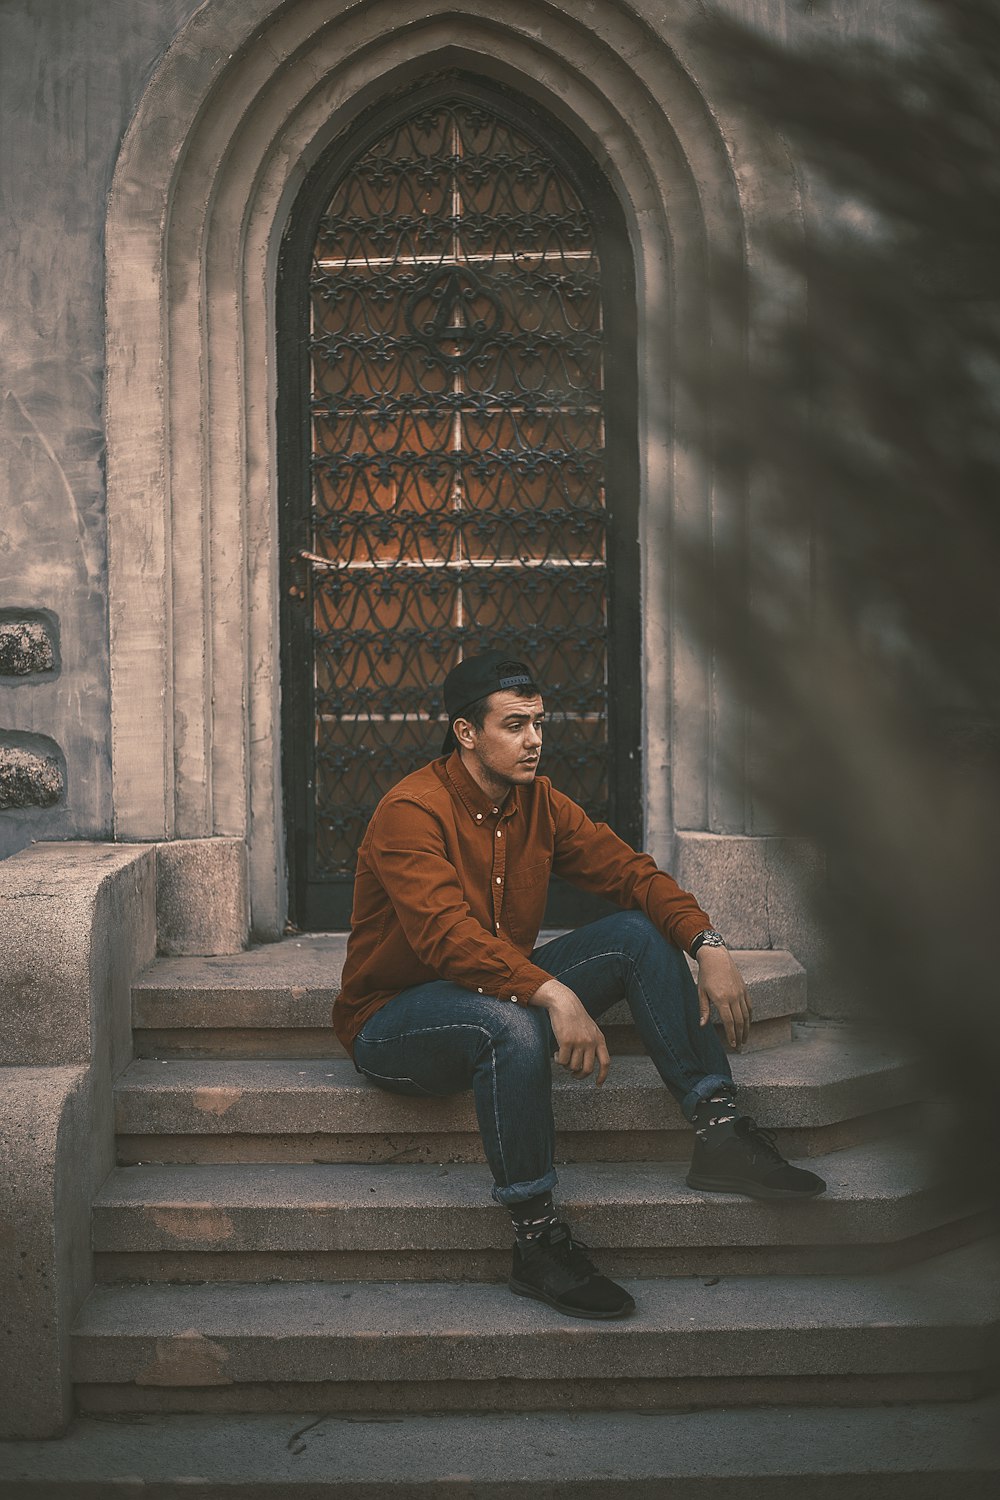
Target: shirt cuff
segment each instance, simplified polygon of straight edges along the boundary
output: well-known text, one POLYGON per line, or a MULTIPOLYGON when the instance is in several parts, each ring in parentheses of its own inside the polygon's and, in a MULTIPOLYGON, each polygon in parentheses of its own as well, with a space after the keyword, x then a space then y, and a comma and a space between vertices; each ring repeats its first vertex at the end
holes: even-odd
POLYGON ((505 999, 527 1006, 541 985, 548 981, 552 976, 531 963, 526 963, 512 972, 507 985, 501 989, 498 998, 505 999))
POLYGON ((669 939, 686 953, 690 953, 690 945, 694 938, 701 932, 713 926, 711 920, 704 915, 687 918, 676 924, 669 939))

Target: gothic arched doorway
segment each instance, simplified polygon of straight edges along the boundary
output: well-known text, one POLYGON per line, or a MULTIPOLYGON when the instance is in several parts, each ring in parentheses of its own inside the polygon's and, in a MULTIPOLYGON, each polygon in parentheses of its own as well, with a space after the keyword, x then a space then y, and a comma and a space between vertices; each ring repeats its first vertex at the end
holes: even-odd
MULTIPOLYGON (((547 720, 543 769, 562 789, 633 842, 641 837, 635 310, 632 259, 620 206, 592 158, 537 106, 490 83, 450 74, 371 112, 328 152, 300 194, 283 249, 279 294, 284 776, 292 919, 304 929, 344 927, 349 919, 356 849, 374 805, 391 783, 437 754, 441 735, 439 682, 460 655, 501 644, 532 663, 545 692, 547 720)), ((583 915, 580 894, 554 891, 549 920, 567 922, 583 915)))

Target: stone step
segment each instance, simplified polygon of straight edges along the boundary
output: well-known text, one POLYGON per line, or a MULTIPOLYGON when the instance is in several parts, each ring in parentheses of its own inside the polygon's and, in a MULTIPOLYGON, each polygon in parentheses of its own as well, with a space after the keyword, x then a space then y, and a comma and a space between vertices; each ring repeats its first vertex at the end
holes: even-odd
POLYGON ((72 1334, 72 1372, 81 1411, 275 1411, 374 1412, 567 1408, 636 1410, 713 1405, 868 1403, 889 1400, 971 1399, 987 1392, 1000 1312, 996 1241, 983 1241, 900 1270, 864 1276, 675 1279, 632 1282, 638 1308, 631 1318, 606 1324, 575 1320, 495 1285, 355 1282, 100 1286, 86 1300, 72 1334))
MULTIPOLYGON (((348 1060, 138 1060, 124 1071, 115 1087, 120 1162, 432 1160, 439 1163, 482 1159, 471 1092, 440 1100, 414 1099, 380 1090, 359 1074, 348 1060)), ((927 1091, 920 1069, 883 1038, 859 1036, 836 1024, 799 1023, 793 1041, 781 1047, 732 1057, 744 1109, 777 1133, 785 1155, 816 1154, 857 1142, 911 1122, 907 1112, 927 1091)), ((647 1057, 617 1057, 601 1090, 556 1068, 553 1095, 559 1160, 687 1159, 691 1146, 690 1129, 647 1057)))
POLYGON ((106 1500, 145 1493, 160 1500, 346 1500, 504 1500, 733 1500, 800 1500, 806 1489, 813 1500, 935 1500, 954 1493, 964 1500, 993 1500, 1000 1486, 1000 1395, 971 1402, 860 1408, 825 1407, 650 1413, 619 1412, 398 1416, 391 1421, 310 1413, 206 1416, 151 1415, 132 1423, 79 1418, 61 1441, 0 1444, 0 1491, 11 1500, 106 1500))
MULTIPOLYGON (((99 1281, 300 1280, 505 1280, 509 1271, 511 1236, 508 1214, 490 1200, 491 1175, 481 1166, 238 1165, 154 1165, 120 1168, 106 1181, 94 1204, 92 1242, 99 1281)), ((615 1275, 760 1275, 781 1272, 869 1270, 902 1262, 980 1232, 986 1206, 971 1204, 939 1181, 926 1154, 909 1141, 887 1141, 832 1153, 811 1164, 829 1184, 826 1196, 803 1203, 762 1203, 729 1194, 699 1193, 684 1185, 684 1163, 589 1164, 561 1168, 557 1201, 581 1238, 600 1253, 600 1267, 615 1275)))
MULTIPOLYGON (((132 999, 136 1055, 142 1057, 344 1057, 330 1024, 332 1004, 337 995, 346 946, 346 934, 323 934, 297 937, 220 958, 160 958, 133 984, 132 999)), ((752 997, 754 1019, 747 1051, 789 1039, 791 1018, 806 1011, 806 973, 790 953, 776 950, 734 951, 752 997)), ((613 1053, 639 1053, 643 1048, 623 1002, 607 1013, 603 1025, 613 1053)), ((557 935, 543 932, 541 942, 557 935)))

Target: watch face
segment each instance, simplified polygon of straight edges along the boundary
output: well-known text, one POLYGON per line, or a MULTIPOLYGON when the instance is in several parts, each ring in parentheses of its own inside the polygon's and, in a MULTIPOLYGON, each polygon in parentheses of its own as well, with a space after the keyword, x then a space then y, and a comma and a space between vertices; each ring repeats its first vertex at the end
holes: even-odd
POLYGON ((715 947, 717 946, 726 947, 727 945, 721 933, 713 929, 705 930, 705 931, 697 937, 695 941, 698 949, 702 947, 715 947))

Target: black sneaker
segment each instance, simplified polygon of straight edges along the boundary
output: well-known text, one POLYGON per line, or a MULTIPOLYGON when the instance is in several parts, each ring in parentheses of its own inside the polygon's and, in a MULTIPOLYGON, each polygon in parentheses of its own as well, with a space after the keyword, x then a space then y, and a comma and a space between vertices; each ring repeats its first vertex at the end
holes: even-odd
POLYGON ((733 1192, 761 1199, 802 1199, 816 1196, 826 1191, 826 1183, 814 1173, 789 1165, 777 1150, 774 1133, 758 1127, 753 1119, 743 1116, 716 1132, 722 1137, 710 1146, 698 1136, 686 1182, 689 1187, 709 1191, 733 1192))
POLYGON ((634 1310, 634 1300, 624 1289, 599 1273, 584 1252, 587 1247, 574 1240, 566 1223, 558 1222, 529 1247, 515 1245, 509 1286, 515 1293, 542 1301, 564 1314, 591 1319, 607 1319, 625 1316, 634 1310))

